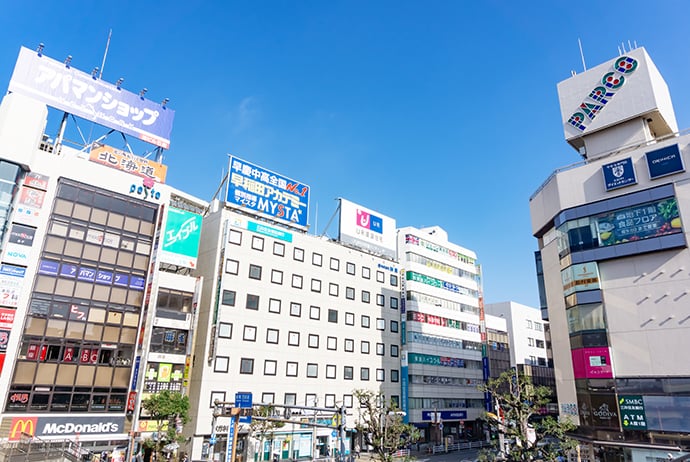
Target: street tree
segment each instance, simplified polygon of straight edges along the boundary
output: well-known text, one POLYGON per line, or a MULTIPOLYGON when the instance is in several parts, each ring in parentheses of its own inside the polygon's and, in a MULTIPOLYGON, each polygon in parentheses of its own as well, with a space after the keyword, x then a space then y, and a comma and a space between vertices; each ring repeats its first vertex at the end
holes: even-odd
POLYGON ((382 462, 392 462, 395 451, 407 447, 418 440, 420 436, 418 429, 412 425, 403 422, 404 413, 398 408, 397 404, 390 400, 386 400, 382 393, 363 389, 354 390, 353 394, 360 406, 360 414, 356 429, 364 444, 372 447, 377 458, 382 462))
POLYGON ((266 440, 273 442, 275 430, 282 428, 285 424, 284 422, 269 420, 278 416, 277 408, 272 404, 262 405, 254 409, 251 423, 249 425, 251 436, 259 440, 259 451, 262 452, 266 440))
MULTIPOLYGON (((568 437, 568 433, 576 429, 574 423, 568 419, 557 419, 551 416, 541 416, 540 411, 550 402, 551 388, 533 385, 529 376, 517 374, 516 370, 511 368, 496 378, 489 380, 486 384, 479 387, 482 391, 490 393, 496 408, 496 413, 486 413, 485 418, 498 433, 505 447, 499 448, 499 452, 505 452, 505 456, 511 461, 526 461, 536 459, 553 461, 577 446, 576 441, 568 437)), ((480 459, 489 460, 497 458, 495 453, 483 453, 480 459)))
POLYGON ((162 452, 166 445, 173 445, 168 447, 175 447, 175 443, 179 444, 186 439, 181 435, 182 429, 182 425, 189 421, 189 398, 181 393, 165 390, 152 395, 142 401, 142 406, 150 416, 150 418, 156 422, 156 431, 153 438, 146 440, 145 444, 154 450, 156 454, 157 460, 162 460, 162 452))

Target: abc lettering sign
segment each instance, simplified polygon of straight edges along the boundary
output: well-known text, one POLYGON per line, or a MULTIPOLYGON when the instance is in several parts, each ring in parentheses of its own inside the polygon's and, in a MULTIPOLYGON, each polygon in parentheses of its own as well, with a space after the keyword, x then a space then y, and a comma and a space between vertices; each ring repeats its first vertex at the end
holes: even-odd
POLYGON ((10 441, 17 441, 24 435, 43 437, 59 437, 79 435, 109 435, 124 434, 124 417, 45 417, 27 416, 25 417, 11 417, 2 419, 2 427, 7 428, 7 421, 9 421, 9 432, 7 436, 10 441))
POLYGON ((396 223, 395 219, 388 217, 344 199, 340 199, 340 234, 339 239, 342 243, 349 244, 365 250, 392 258, 396 258, 396 223))

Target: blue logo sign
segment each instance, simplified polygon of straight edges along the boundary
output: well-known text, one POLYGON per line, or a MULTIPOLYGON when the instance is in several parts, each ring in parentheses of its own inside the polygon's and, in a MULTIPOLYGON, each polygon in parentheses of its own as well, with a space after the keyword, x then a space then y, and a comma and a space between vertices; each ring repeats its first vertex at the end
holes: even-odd
POLYGON ((231 157, 226 202, 244 209, 251 209, 257 213, 285 223, 305 229, 307 228, 309 197, 310 188, 306 185, 275 173, 235 157, 231 157))
POLYGON ((681 172, 685 171, 681 153, 677 144, 674 144, 645 154, 649 171, 650 179, 654 179, 675 173, 681 172))
POLYGON ((626 158, 626 159, 603 165, 602 168, 604 176, 605 186, 606 190, 608 191, 635 184, 637 183, 636 177, 632 160, 631 158, 626 158))
MULTIPOLYGON (((467 411, 461 410, 454 411, 438 411, 439 416, 441 420, 462 420, 467 419, 467 411)), ((434 421, 434 410, 423 410, 422 413, 422 421, 434 421)))
POLYGON ((244 408, 251 408, 253 404, 252 403, 253 400, 252 393, 243 393, 239 392, 235 394, 235 407, 244 408))

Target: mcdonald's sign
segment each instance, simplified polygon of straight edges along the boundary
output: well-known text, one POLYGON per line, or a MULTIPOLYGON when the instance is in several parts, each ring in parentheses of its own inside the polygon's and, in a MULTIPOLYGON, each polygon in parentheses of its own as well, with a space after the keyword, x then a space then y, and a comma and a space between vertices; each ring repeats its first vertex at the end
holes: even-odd
POLYGON ((16 417, 12 419, 10 428, 9 441, 15 441, 20 440, 23 434, 29 435, 33 436, 36 432, 37 424, 38 417, 16 417))

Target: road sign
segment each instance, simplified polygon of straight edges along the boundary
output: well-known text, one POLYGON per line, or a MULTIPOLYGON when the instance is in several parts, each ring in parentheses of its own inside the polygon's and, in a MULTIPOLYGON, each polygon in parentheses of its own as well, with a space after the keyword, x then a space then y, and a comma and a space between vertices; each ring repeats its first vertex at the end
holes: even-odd
POLYGON ((253 404, 252 403, 253 399, 252 397, 252 393, 236 393, 235 396, 235 404, 234 402, 235 407, 244 408, 251 408, 253 404))

